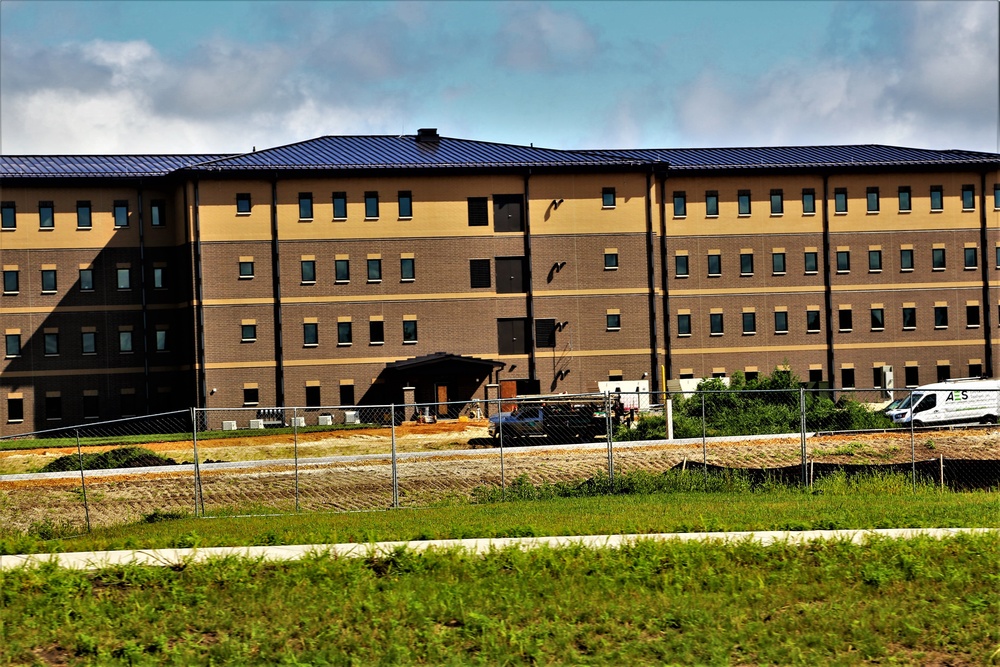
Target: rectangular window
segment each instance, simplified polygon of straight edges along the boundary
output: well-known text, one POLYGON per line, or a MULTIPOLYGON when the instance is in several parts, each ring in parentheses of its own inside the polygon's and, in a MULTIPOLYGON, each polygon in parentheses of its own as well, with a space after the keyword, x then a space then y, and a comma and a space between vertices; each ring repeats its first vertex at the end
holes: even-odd
POLYGON ((780 189, 772 189, 770 193, 770 206, 772 215, 779 215, 783 214, 783 191, 780 189))
POLYGON ((919 386, 919 366, 906 366, 904 372, 904 378, 905 386, 910 387, 915 387, 919 386))
POLYGON ((850 270, 850 251, 836 251, 837 269, 837 273, 848 273, 850 270))
POLYGON ((966 326, 969 328, 978 328, 980 325, 980 310, 978 305, 966 305, 966 326))
POLYGON ((164 329, 157 329, 155 332, 155 349, 159 352, 163 352, 168 350, 168 330, 164 329))
POLYGON ((911 330, 916 328, 916 309, 913 307, 904 307, 902 310, 903 330, 911 330))
POLYGON ((243 405, 259 405, 259 389, 256 387, 245 387, 243 390, 243 405))
POLYGON ((815 333, 820 331, 820 311, 816 310, 807 310, 807 333, 815 333))
POLYGON ((468 200, 468 221, 469 226, 488 226, 489 222, 488 213, 488 198, 484 197, 470 197, 468 200))
POLYGON ((114 226, 117 228, 123 228, 128 226, 129 222, 129 215, 128 200, 115 200, 113 207, 113 212, 114 226))
POLYGON ((352 322, 338 322, 338 345, 345 346, 353 344, 352 322))
POLYGON ((744 312, 742 315, 743 335, 756 334, 756 316, 754 312, 744 312))
POLYGON ((691 336, 691 314, 678 314, 677 319, 678 336, 691 336))
POLYGON ((961 190, 962 202, 962 207, 964 211, 975 210, 975 187, 972 185, 963 185, 961 190))
POLYGON ((715 191, 708 191, 706 194, 706 215, 712 217, 719 215, 719 206, 718 193, 715 191))
POLYGON ((717 254, 711 254, 707 256, 708 264, 708 276, 721 276, 721 255, 717 254))
POLYGON ((333 210, 333 218, 336 220, 346 220, 348 216, 347 213, 347 196, 346 192, 332 192, 333 210))
POLYGON ((254 261, 239 261, 239 278, 244 279, 254 278, 254 261))
POLYGON ((710 335, 723 335, 724 331, 723 313, 710 313, 710 335))
POLYGON ((950 365, 944 364, 936 366, 937 374, 937 382, 945 382, 951 379, 950 369, 950 365))
POLYGON ((841 386, 846 389, 855 387, 855 368, 841 368, 841 386))
POLYGON ((318 408, 322 405, 321 400, 321 386, 305 386, 305 402, 307 408, 318 408))
POLYGON ((996 268, 1000 269, 1000 246, 997 246, 995 252, 996 257, 995 258, 995 262, 996 268))
POLYGON ((994 209, 1000 209, 1000 184, 994 184, 993 194, 994 200, 994 209))
POLYGON ((682 191, 675 191, 673 194, 673 199, 674 211, 673 213, 674 217, 682 217, 686 216, 686 193, 682 191))
POLYGON ((62 403, 60 394, 52 396, 48 395, 45 398, 45 416, 47 420, 62 420, 62 403))
POLYGON ((914 268, 913 253, 913 249, 901 249, 900 254, 900 267, 902 271, 912 271, 914 268))
POLYGON ((381 259, 367 259, 367 278, 368 282, 380 282, 382 278, 382 272, 381 259))
POLYGON ((311 192, 302 192, 298 194, 299 217, 300 220, 313 220, 313 198, 311 192))
POLYGON ((870 315, 870 327, 872 331, 880 331, 884 330, 885 321, 884 320, 884 309, 880 307, 871 308, 870 315))
POLYGON ((474 289, 481 288, 490 288, 492 283, 491 278, 490 259, 470 259, 470 287, 474 289))
POLYGON ((338 283, 348 283, 350 280, 349 259, 335 259, 335 281, 338 283))
POLYGON ((898 204, 900 212, 910 212, 912 209, 911 194, 911 190, 909 186, 900 186, 898 190, 898 204))
POLYGON ((381 320, 371 320, 369 323, 369 339, 371 345, 379 345, 384 344, 384 322, 381 320))
POLYGON ((90 201, 81 201, 77 201, 77 225, 78 229, 90 229, 92 226, 92 210, 90 201))
POLYGON ((847 188, 836 188, 834 197, 835 203, 835 213, 846 213, 848 210, 847 188))
POLYGON ((838 327, 840 332, 851 332, 853 329, 853 314, 851 309, 842 309, 838 311, 838 327))
POLYGON ((867 200, 867 213, 875 213, 879 212, 879 187, 868 187, 866 192, 867 200))
POLYGON ((806 274, 814 274, 818 272, 818 253, 813 251, 804 252, 804 265, 806 274))
POLYGON ((415 258, 404 258, 406 257, 400 259, 400 267, 401 281, 407 282, 411 282, 415 280, 415 258))
POLYGON ((7 420, 9 423, 14 422, 23 422, 23 398, 17 397, 8 397, 7 402, 7 420))
POLYGON ((351 406, 355 405, 355 388, 353 384, 340 384, 340 404, 344 406, 351 406))
POLYGON ((556 333, 556 319, 535 319, 535 344, 537 348, 557 348, 556 333))
POLYGON ((675 258, 675 276, 680 277, 689 277, 689 257, 686 255, 677 255, 675 258))
POLYGON ((417 320, 404 320, 402 324, 403 334, 403 343, 417 343, 417 320))
POLYGON ((251 342, 256 341, 257 335, 257 328, 255 324, 241 324, 241 342, 251 342))
POLYGON ((43 269, 41 272, 41 285, 43 293, 55 293, 57 290, 57 274, 56 270, 50 269, 43 269))
POLYGON ((412 218, 413 213, 412 210, 412 195, 411 191, 398 191, 398 216, 401 218, 412 218))
POLYGON ((85 393, 82 398, 83 415, 85 419, 99 419, 100 415, 99 406, 99 396, 95 393, 85 393))
POLYGON ((377 219, 379 216, 379 201, 378 192, 374 191, 368 191, 364 193, 365 209, 365 219, 377 219))
POLYGON ((869 250, 868 254, 869 264, 869 272, 880 272, 882 269, 882 255, 881 250, 869 250))
POLYGON ((931 186, 930 191, 930 211, 939 211, 943 210, 943 186, 931 186))
POLYGON ((16 206, 14 202, 10 201, 0 202, 0 229, 7 230, 11 230, 16 229, 16 206))
POLYGON ((802 195, 803 214, 815 214, 816 210, 815 205, 815 191, 812 189, 804 189, 802 195))
POLYGON ((81 337, 81 346, 82 354, 96 354, 96 332, 82 332, 81 337))
POLYGON ((932 251, 932 268, 935 270, 942 270, 946 268, 946 257, 944 248, 934 248, 932 251))
POLYGON ((785 253, 782 252, 778 253, 772 253, 772 272, 777 275, 784 275, 786 272, 786 258, 785 253))
POLYGON ((751 276, 754 272, 754 257, 752 253, 741 253, 740 258, 741 276, 751 276))
POLYGON ((602 189, 602 208, 614 208, 616 205, 616 189, 612 187, 606 187, 602 189))
POLYGON ((301 283, 306 284, 314 284, 316 281, 316 264, 315 260, 302 260, 300 263, 301 283))
POLYGON ((50 201, 39 201, 39 227, 43 229, 49 229, 54 228, 54 204, 50 201))
POLYGON ((616 313, 607 313, 606 316, 606 326, 607 330, 612 331, 616 331, 620 330, 621 326, 621 318, 620 314, 616 313))
POLYGON ((131 353, 133 350, 133 336, 132 331, 119 331, 119 348, 121 353, 131 353))
POLYGON ((978 363, 970 363, 967 377, 976 378, 983 378, 982 364, 978 363))
POLYGON ((6 357, 17 357, 21 355, 21 338, 20 334, 5 334, 5 353, 6 357))
POLYGON ((131 285, 130 268, 119 268, 117 271, 117 288, 120 290, 126 290, 131 289, 131 285))
POLYGON ((15 270, 3 270, 3 290, 4 294, 17 294, 19 291, 19 271, 15 270))
POLYGON ((604 266, 605 270, 617 270, 619 267, 619 256, 617 252, 610 252, 606 251, 604 254, 604 266))
POLYGON ((303 340, 304 346, 318 346, 318 323, 310 323, 308 322, 303 324, 303 340))
POLYGON ((948 310, 947 306, 934 306, 934 322, 935 328, 943 329, 948 327, 948 310))
POLYGON ((250 193, 236 193, 236 214, 250 214, 252 210, 252 202, 250 193))
POLYGON ((749 190, 740 190, 738 193, 738 214, 741 215, 751 215, 751 194, 749 190))
POLYGON ((151 200, 151 214, 150 223, 152 227, 162 227, 166 225, 166 204, 164 200, 156 199, 151 200))
POLYGON ((964 269, 974 269, 978 268, 978 252, 976 247, 968 247, 964 249, 964 269))
POLYGON ((153 272, 153 285, 154 289, 166 289, 166 270, 162 267, 154 267, 153 272))
POLYGON ((82 291, 94 291, 93 269, 79 269, 79 289, 82 291))
POLYGON ((788 332, 788 315, 787 311, 775 311, 774 315, 775 331, 776 334, 784 334, 788 332))

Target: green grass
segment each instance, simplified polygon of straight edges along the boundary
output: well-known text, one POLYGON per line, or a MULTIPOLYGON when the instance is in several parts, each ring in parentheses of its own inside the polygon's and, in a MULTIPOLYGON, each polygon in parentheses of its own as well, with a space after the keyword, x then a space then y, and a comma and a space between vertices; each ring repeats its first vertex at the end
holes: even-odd
POLYGON ((457 552, 416 554, 402 550, 383 558, 352 559, 318 556, 299 562, 269 564, 250 560, 227 559, 185 568, 116 567, 93 573, 43 567, 5 572, 0 594, 0 663, 113 665, 304 664, 810 664, 990 664, 1000 657, 1000 541, 991 536, 964 536, 950 539, 874 540, 864 546, 841 542, 770 546, 643 542, 618 550, 575 547, 522 552, 511 548, 479 557, 457 552))
MULTIPOLYGON (((87 437, 80 437, 80 446, 129 445, 134 445, 151 443, 191 441, 193 434, 189 431, 176 433, 160 433, 136 435, 118 435, 87 437)), ((75 447, 77 443, 76 437, 55 437, 47 438, 14 439, 0 440, 0 451, 9 451, 29 449, 68 447, 75 447)), ((223 430, 200 431, 198 435, 199 440, 216 439, 243 438, 258 436, 291 435, 294 430, 291 426, 258 430, 223 430)), ((373 424, 340 424, 329 426, 310 426, 298 427, 298 433, 380 428, 373 424)))
MULTIPOLYGON (((232 508, 225 516, 210 518, 157 514, 149 516, 150 522, 97 530, 89 535, 59 539, 60 526, 41 525, 25 535, 0 528, 0 553, 13 553, 205 546, 241 546, 287 544, 309 544, 490 537, 764 530, 790 530, 926 527, 1000 527, 1000 494, 988 492, 952 492, 922 485, 913 491, 906 476, 894 475, 851 478, 835 476, 818 481, 813 492, 774 485, 750 489, 738 475, 706 480, 700 473, 673 473, 661 476, 639 473, 618 476, 620 493, 603 496, 599 477, 576 485, 532 485, 516 480, 508 490, 508 502, 457 503, 439 507, 356 513, 317 513, 277 516, 231 516, 239 512, 270 514, 271 507, 232 508), (653 482, 658 476, 667 482, 653 482)), ((497 498, 496 490, 484 489, 479 496, 497 498)))

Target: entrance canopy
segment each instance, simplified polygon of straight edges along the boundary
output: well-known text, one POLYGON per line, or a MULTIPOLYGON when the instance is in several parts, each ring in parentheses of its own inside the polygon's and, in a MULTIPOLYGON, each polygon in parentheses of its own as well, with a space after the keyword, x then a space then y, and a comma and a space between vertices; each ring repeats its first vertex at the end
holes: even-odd
POLYGON ((495 369, 502 369, 507 365, 503 362, 476 358, 441 352, 435 353, 389 363, 386 364, 385 370, 391 372, 414 370, 428 371, 434 369, 429 367, 436 367, 453 366, 460 367, 464 366, 469 370, 480 370, 484 373, 488 373, 495 369))

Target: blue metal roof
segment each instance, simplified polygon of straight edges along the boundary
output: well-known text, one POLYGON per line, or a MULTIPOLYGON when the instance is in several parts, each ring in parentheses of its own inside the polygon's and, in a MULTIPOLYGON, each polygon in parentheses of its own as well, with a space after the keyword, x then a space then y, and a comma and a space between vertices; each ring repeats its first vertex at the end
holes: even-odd
POLYGON ((645 159, 618 155, 568 151, 441 137, 435 140, 418 141, 415 135, 396 136, 325 136, 302 142, 222 159, 191 167, 198 170, 319 169, 443 168, 494 168, 511 167, 640 165, 645 159))
POLYGON ((862 145, 759 147, 638 149, 592 151, 598 154, 669 163, 671 170, 691 170, 803 168, 838 167, 988 164, 1000 162, 1000 154, 955 150, 935 150, 870 144, 862 145))
POLYGON ((200 162, 218 159, 226 155, 80 155, 58 156, 12 156, 0 155, 0 177, 118 177, 163 176, 184 167, 191 166, 200 162))

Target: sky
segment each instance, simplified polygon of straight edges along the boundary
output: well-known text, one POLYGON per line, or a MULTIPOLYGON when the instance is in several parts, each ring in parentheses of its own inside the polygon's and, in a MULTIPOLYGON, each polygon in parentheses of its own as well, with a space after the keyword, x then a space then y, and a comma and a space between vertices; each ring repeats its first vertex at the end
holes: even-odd
POLYGON ((419 127, 435 127, 443 136, 564 149, 648 148, 876 143, 931 148, 1000 152, 1000 6, 997 0, 944 1, 676 2, 481 2, 167 1, 74 1, 0 0, 0 152, 7 155, 114 153, 238 153, 335 134, 414 134, 419 127))

